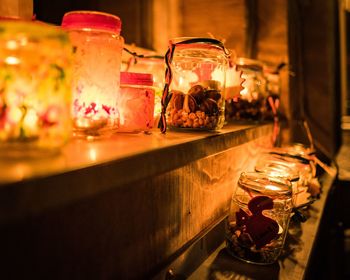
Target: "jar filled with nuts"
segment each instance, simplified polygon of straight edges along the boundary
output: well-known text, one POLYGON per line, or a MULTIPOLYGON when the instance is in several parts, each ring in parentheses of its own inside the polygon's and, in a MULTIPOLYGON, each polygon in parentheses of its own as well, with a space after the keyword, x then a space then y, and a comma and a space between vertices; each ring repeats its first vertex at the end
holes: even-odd
POLYGON ((160 128, 164 133, 167 126, 171 128, 203 130, 216 130, 222 128, 224 121, 225 99, 225 78, 229 53, 222 43, 216 39, 206 38, 179 38, 170 41, 170 46, 165 59, 167 64, 166 77, 166 83, 163 94, 162 103, 162 116, 160 124, 160 128))

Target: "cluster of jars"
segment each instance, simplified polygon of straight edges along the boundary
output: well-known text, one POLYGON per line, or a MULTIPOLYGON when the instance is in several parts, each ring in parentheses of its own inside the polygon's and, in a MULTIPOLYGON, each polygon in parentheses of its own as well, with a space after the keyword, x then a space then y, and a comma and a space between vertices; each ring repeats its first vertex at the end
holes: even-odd
POLYGON ((301 145, 292 145, 281 148, 270 149, 258 156, 255 166, 255 170, 250 172, 243 172, 240 176, 232 198, 226 225, 226 246, 229 253, 237 258, 250 263, 261 264, 270 264, 275 262, 283 251, 285 239, 288 231, 289 221, 294 210, 310 204, 312 197, 319 193, 319 185, 315 173, 315 166, 311 156, 313 151, 301 145))
POLYGON ((1 60, 0 83, 0 148, 3 155, 17 154, 21 156, 47 154, 55 153, 66 143, 72 134, 77 137, 92 139, 108 136, 117 131, 132 132, 146 131, 153 126, 154 92, 152 75, 136 73, 121 73, 121 59, 124 42, 121 32, 121 20, 116 16, 105 13, 90 11, 73 11, 65 14, 60 27, 34 21, 0 19, 0 54, 1 60))
MULTIPOLYGON (((0 55, 1 59, 0 100, 0 149, 5 153, 44 153, 57 151, 65 144, 72 134, 78 138, 94 139, 109 136, 117 132, 147 132, 154 126, 156 117, 161 114, 162 125, 175 129, 216 130, 223 128, 225 120, 225 103, 228 121, 232 112, 230 106, 238 101, 240 109, 234 115, 242 118, 244 114, 256 115, 256 107, 252 112, 250 105, 261 102, 260 95, 265 87, 261 64, 246 60, 238 59, 236 63, 236 72, 242 71, 243 88, 237 96, 232 94, 229 53, 221 41, 208 38, 179 38, 170 40, 171 47, 165 57, 166 64, 158 59, 138 59, 138 64, 130 65, 127 73, 121 73, 124 40, 121 34, 121 20, 117 16, 105 13, 89 11, 75 11, 64 14, 61 27, 50 26, 44 23, 1 19, 0 24, 0 55), (248 100, 249 106, 243 105, 248 100)), ((259 107, 260 112, 265 105, 259 107)))

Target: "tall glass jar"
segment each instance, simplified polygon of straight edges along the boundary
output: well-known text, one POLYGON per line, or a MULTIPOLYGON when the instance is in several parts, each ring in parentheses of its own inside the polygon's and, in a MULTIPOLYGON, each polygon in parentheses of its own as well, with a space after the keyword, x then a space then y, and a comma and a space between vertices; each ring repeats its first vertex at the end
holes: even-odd
POLYGON ((284 243, 288 228, 292 207, 292 191, 290 181, 282 178, 270 177, 265 174, 253 172, 241 173, 234 195, 233 194, 229 215, 227 219, 226 238, 226 243, 228 252, 237 258, 250 263, 261 264, 270 264, 276 261, 284 246, 284 243))
MULTIPOLYGON (((166 72, 166 84, 162 99, 163 111, 166 107, 166 125, 172 128, 186 129, 215 130, 222 128, 224 121, 225 99, 225 76, 228 65, 228 52, 220 41, 214 39, 204 38, 179 38, 170 41, 170 47, 166 56, 166 61, 168 68, 166 72)), ((161 126, 162 131, 165 131, 163 124, 161 126)))
POLYGON ((89 11, 75 11, 64 14, 62 23, 62 27, 69 32, 70 37, 74 47, 73 95, 74 100, 73 107, 74 132, 77 137, 96 138, 103 136, 110 135, 118 128, 119 120, 119 114, 117 108, 117 95, 120 84, 120 77, 121 57, 124 41, 120 35, 121 27, 121 20, 116 16, 105 13, 89 11))
POLYGON ((56 153, 67 142, 71 133, 71 118, 70 114, 71 102, 71 63, 72 47, 66 34, 59 28, 40 23, 26 21, 2 20, 0 25, 0 156, 35 156, 56 153))

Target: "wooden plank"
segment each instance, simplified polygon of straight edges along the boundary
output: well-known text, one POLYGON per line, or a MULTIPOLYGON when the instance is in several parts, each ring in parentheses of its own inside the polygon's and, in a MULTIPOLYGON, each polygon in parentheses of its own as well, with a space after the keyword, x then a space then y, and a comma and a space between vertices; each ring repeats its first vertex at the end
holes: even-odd
MULTIPOLYGON (((118 176, 133 176, 134 167, 130 165, 141 161, 143 154, 139 154, 135 161, 129 161, 129 171, 123 168, 123 173, 117 172, 120 165, 110 164, 109 173, 116 173, 104 179, 105 174, 96 175, 95 169, 100 170, 96 165, 72 182, 67 179, 58 182, 39 179, 32 187, 38 187, 37 191, 22 197, 16 193, 3 199, 2 195, 1 207, 7 212, 0 211, 2 218, 0 225, 0 245, 2 252, 0 259, 2 266, 1 276, 5 279, 10 277, 19 279, 34 275, 39 279, 112 279, 148 279, 177 256, 177 252, 192 240, 223 217, 227 211, 232 193, 241 170, 253 170, 254 160, 260 151, 271 144, 271 128, 269 124, 263 131, 248 138, 243 134, 235 134, 236 145, 231 141, 230 133, 203 135, 183 134, 179 133, 172 135, 173 151, 180 155, 184 153, 189 155, 185 161, 181 161, 171 150, 159 148, 162 154, 152 157, 143 165, 144 169, 166 165, 170 162, 182 163, 179 167, 121 185, 118 176), (110 189, 96 192, 92 195, 76 197, 74 201, 67 200, 63 203, 44 208, 41 201, 50 200, 56 195, 54 191, 49 191, 53 186, 56 190, 59 184, 71 195, 86 188, 105 188, 106 180, 111 185, 110 189), (32 212, 33 203, 38 203, 42 208, 33 215, 25 215, 24 210, 32 212), (11 211, 17 211, 16 207, 23 207, 15 220, 11 211), (28 204, 20 205, 17 201, 25 198, 28 204), (189 140, 187 144, 178 144, 189 140)), ((111 154, 118 141, 112 146, 103 141, 103 144, 111 154)), ((155 144, 159 144, 156 137, 148 136, 155 144)), ((166 143, 171 134, 160 138, 166 143)), ((27 186, 21 186, 25 195, 27 186)), ((17 185, 4 186, 9 189, 17 185)))
POLYGON ((141 134, 119 134, 104 140, 91 142, 78 140, 73 140, 63 149, 62 153, 54 157, 45 158, 34 160, 26 159, 10 160, 4 157, 0 157, 0 223, 5 220, 32 215, 48 208, 105 192, 114 188, 166 172, 178 168, 198 159, 215 154, 268 134, 272 132, 272 124, 264 125, 234 125, 228 126, 219 132, 199 132, 178 133, 169 131, 165 136, 155 129, 151 135, 141 134))
POLYGON ((224 0, 220 1, 202 0, 185 0, 182 5, 182 12, 183 18, 181 32, 181 36, 186 36, 207 37, 211 34, 218 39, 223 39, 225 42, 227 47, 235 50, 238 56, 246 56, 245 48, 246 32, 246 23, 245 18, 246 14, 244 1, 240 0, 224 0))

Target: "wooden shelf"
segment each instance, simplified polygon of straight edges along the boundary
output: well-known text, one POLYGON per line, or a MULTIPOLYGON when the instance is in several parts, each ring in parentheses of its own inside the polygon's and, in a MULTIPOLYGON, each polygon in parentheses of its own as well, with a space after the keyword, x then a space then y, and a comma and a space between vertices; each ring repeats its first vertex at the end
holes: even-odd
POLYGON ((248 125, 231 125, 227 126, 219 132, 168 132, 164 135, 155 130, 149 135, 143 134, 120 134, 108 139, 93 142, 74 140, 65 146, 61 154, 54 157, 38 159, 23 159, 13 160, 0 158, 0 223, 13 219, 22 218, 36 214, 48 208, 68 203, 102 193, 106 191, 175 169, 195 161, 230 149, 271 133, 273 124, 250 124, 248 125))

